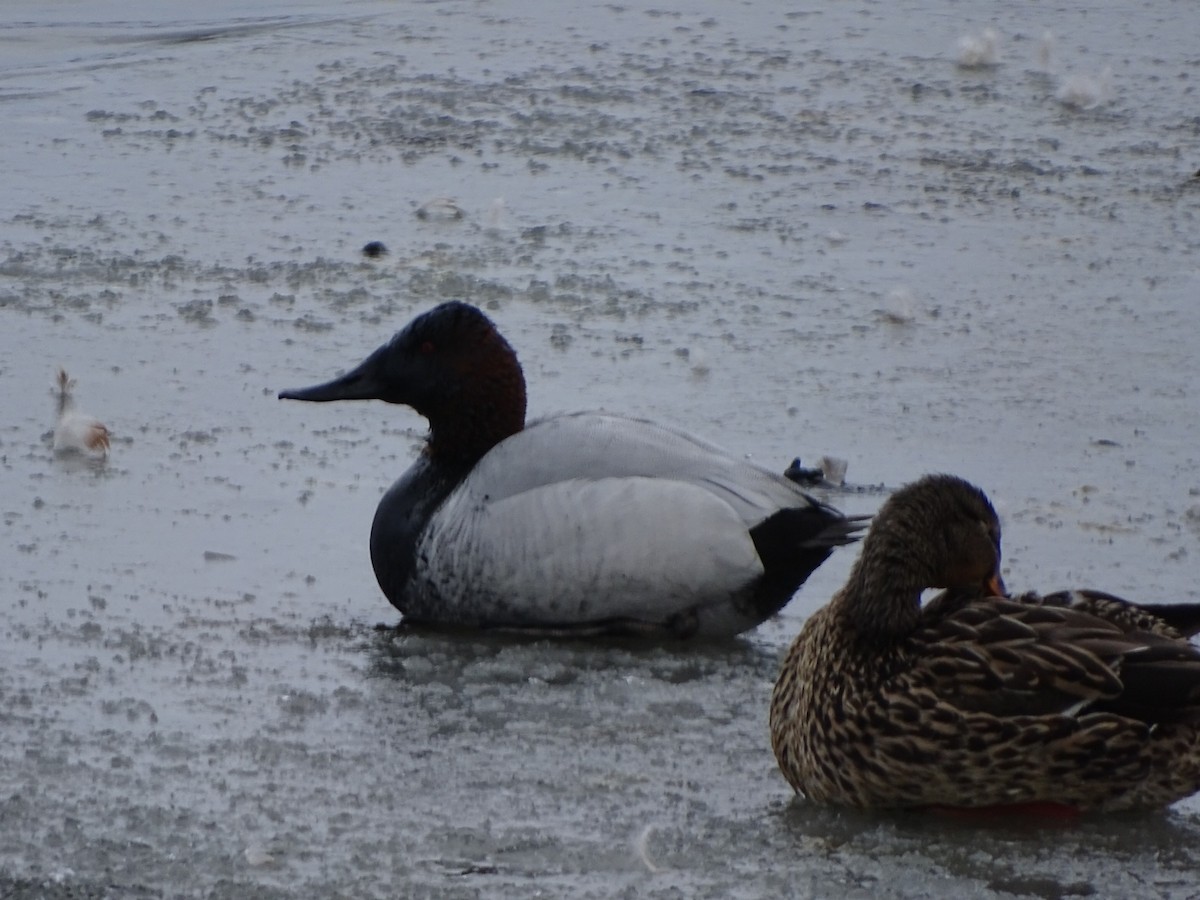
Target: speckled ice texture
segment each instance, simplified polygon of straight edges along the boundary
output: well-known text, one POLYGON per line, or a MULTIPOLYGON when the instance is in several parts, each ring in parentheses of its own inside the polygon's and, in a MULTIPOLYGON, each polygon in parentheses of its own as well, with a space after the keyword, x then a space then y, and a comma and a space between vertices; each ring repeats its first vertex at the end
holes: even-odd
MULTIPOLYGON (((927 2, 435 2, 7 2, 0 27, 0 816, 0 896, 26 898, 761 897, 1194 897, 1200 889, 1200 800, 1155 816, 1052 827, 978 827, 921 816, 862 816, 819 809, 793 797, 776 770, 766 735, 767 702, 782 649, 845 576, 855 551, 839 550, 777 619, 731 645, 661 647, 401 635, 369 568, 367 535, 377 499, 418 450, 425 425, 412 411, 376 403, 281 404, 276 391, 322 381, 356 363, 418 312, 451 297, 483 305, 521 354, 533 414, 601 407, 671 422, 772 467, 844 457, 850 486, 896 485, 929 471, 956 471, 990 492, 1006 525, 1004 577, 1013 590, 1095 587, 1149 602, 1200 601, 1200 178, 1200 4, 1152 0, 1138 5, 927 2), (61 363, 78 379, 78 402, 113 432, 108 463, 54 455, 52 378, 61 363), (959 40, 991 27, 999 37, 995 64, 959 66, 959 40)), ((883 494, 851 489, 826 496, 849 513, 873 512, 883 494)))

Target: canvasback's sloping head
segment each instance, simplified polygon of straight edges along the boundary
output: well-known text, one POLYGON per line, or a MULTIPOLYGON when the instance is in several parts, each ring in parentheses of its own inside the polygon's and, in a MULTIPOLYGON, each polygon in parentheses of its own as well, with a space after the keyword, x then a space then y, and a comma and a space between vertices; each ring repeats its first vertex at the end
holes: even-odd
POLYGON ((452 300, 418 316, 354 369, 331 381, 308 388, 281 391, 278 398, 318 402, 371 399, 410 406, 430 421, 433 448, 440 444, 447 452, 476 454, 523 427, 526 407, 525 379, 514 351, 483 312, 468 304, 452 300))

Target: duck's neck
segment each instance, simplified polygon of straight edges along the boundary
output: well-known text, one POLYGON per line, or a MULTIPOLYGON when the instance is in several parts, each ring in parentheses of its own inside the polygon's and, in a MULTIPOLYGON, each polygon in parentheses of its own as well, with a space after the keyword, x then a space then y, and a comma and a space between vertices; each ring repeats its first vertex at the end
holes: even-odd
POLYGON ((929 580, 920 570, 913 554, 903 547, 871 539, 880 535, 869 535, 844 587, 832 604, 835 611, 857 633, 874 642, 892 642, 906 638, 916 627, 920 618, 920 597, 929 580))
POLYGON ((446 415, 430 421, 430 432, 426 452, 430 459, 441 467, 447 469, 469 469, 497 444, 506 438, 522 430, 524 423, 523 415, 519 421, 508 419, 481 423, 477 417, 446 415))
POLYGON ((438 405, 438 409, 423 411, 431 424, 427 452, 433 462, 448 468, 470 468, 494 446, 524 428, 527 401, 524 378, 515 354, 503 339, 496 335, 497 345, 473 358, 466 371, 461 372, 461 384, 469 386, 463 394, 438 405))

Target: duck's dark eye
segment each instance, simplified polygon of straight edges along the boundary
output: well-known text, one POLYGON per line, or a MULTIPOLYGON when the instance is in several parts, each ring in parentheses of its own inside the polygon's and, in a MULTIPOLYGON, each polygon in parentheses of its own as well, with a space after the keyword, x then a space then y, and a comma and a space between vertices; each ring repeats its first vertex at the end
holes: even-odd
POLYGON ((435 345, 429 340, 422 342, 418 349, 419 354, 423 356, 431 356, 435 351, 435 345))

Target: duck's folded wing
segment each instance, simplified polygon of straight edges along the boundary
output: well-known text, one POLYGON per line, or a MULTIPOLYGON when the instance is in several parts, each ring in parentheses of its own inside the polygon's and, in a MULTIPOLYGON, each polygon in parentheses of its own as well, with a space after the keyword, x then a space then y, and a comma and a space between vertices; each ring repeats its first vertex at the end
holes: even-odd
POLYGON ((644 420, 605 413, 589 412, 554 416, 534 422, 492 449, 476 466, 469 479, 475 492, 499 499, 569 480, 640 477, 689 482, 712 492, 738 510, 744 522, 753 525, 782 508, 807 506, 818 503, 792 482, 683 431, 644 420))
POLYGON ((763 571, 749 533, 735 510, 708 492, 685 482, 636 477, 569 480, 548 484, 498 499, 461 490, 452 495, 432 519, 418 550, 422 568, 438 586, 444 602, 469 606, 480 598, 515 622, 562 625, 616 618, 662 623, 701 604, 727 602, 763 571))
POLYGON ((971 602, 944 615, 926 615, 915 638, 914 675, 960 709, 1005 716, 1110 712, 1151 723, 1200 720, 1200 653, 1185 640, 1125 628, 1080 609, 995 598, 971 602))
POLYGON ((1200 632, 1200 603, 1140 604, 1100 591, 1088 589, 1076 589, 1044 595, 1026 594, 1016 598, 1022 602, 1031 602, 1049 606, 1063 606, 1089 613, 1129 631, 1139 630, 1173 638, 1192 636, 1200 632))
MULTIPOLYGON (((1093 615, 1126 632, 1143 631, 1169 638, 1183 638, 1200 634, 1200 603, 1135 603, 1105 592, 1092 589, 1073 589, 1044 594, 1029 592, 1011 598, 1023 604, 1073 610, 1093 615)), ((944 616, 986 596, 978 589, 960 589, 944 591, 925 604, 926 614, 931 617, 944 616)))

